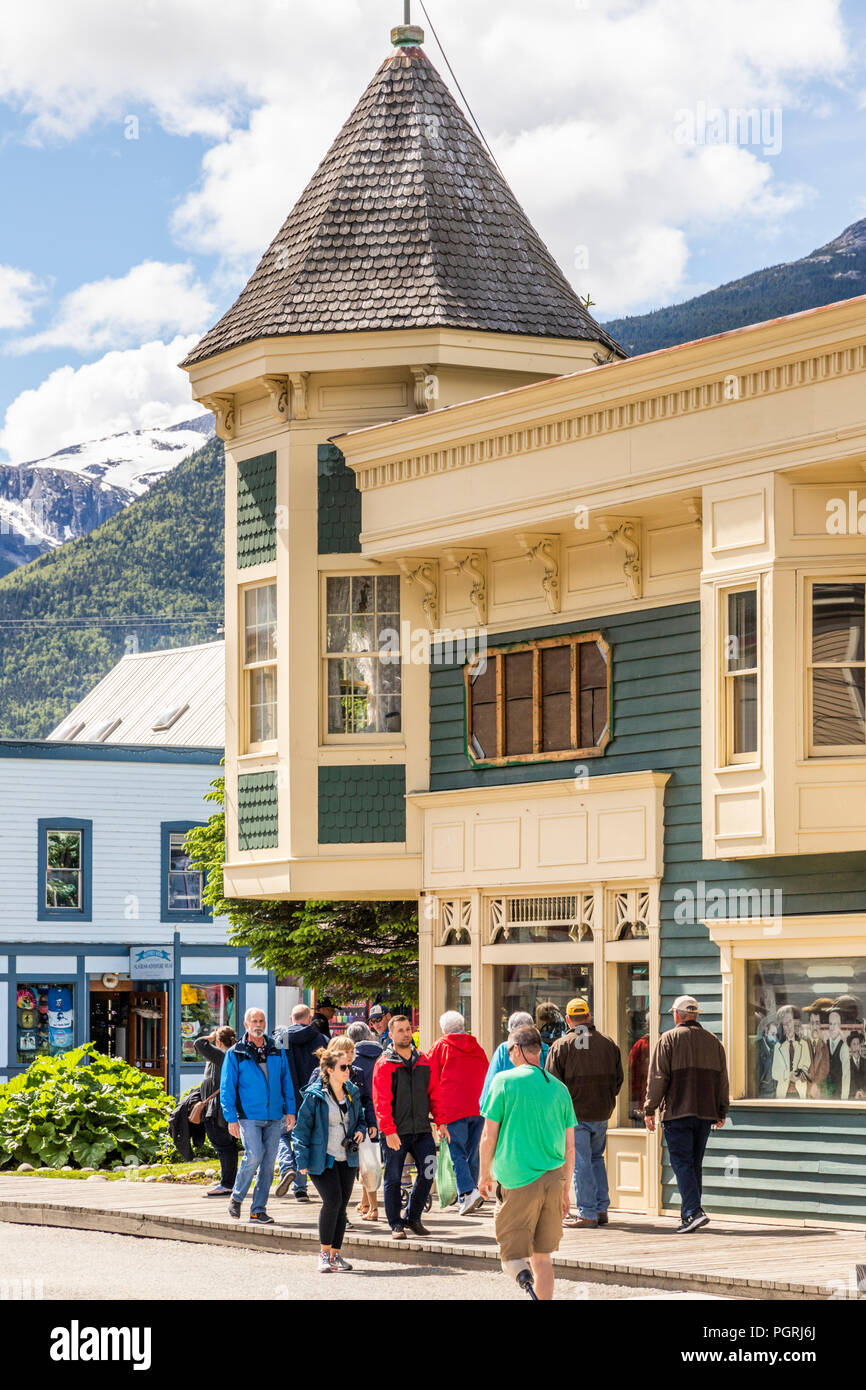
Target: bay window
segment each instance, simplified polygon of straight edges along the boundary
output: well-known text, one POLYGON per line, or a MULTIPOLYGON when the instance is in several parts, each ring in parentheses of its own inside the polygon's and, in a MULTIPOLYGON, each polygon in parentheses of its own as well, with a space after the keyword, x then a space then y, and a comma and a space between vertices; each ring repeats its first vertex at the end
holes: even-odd
POLYGON ((277 740, 277 597, 275 583, 264 583, 244 590, 243 653, 244 704, 246 713, 246 751, 255 752, 277 740))
POLYGON ((808 637, 808 690, 812 755, 853 754, 863 755, 866 750, 866 655, 864 651, 864 610, 866 606, 866 581, 845 582, 813 580, 807 588, 810 629, 808 637))
POLYGON ((327 737, 351 736, 396 735, 402 731, 402 680, 400 642, 400 577, 395 575, 330 575, 325 582, 324 612, 325 712, 324 726, 327 737))
POLYGON ((758 610, 757 587, 749 587, 723 593, 724 617, 724 764, 754 761, 758 751, 758 610))

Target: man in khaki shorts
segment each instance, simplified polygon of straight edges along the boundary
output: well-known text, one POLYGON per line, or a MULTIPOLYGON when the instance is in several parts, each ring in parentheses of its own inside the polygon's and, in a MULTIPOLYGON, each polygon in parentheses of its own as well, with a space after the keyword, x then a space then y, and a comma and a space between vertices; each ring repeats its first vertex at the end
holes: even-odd
POLYGON ((496 1182, 501 1190, 495 1214, 495 1228, 503 1270, 516 1279, 530 1270, 539 1302, 553 1300, 554 1278, 551 1256, 561 1242, 563 1217, 569 1211, 569 1191, 574 1163, 574 1112, 568 1088, 541 1067, 542 1043, 540 1034, 534 1026, 521 1025, 508 1038, 508 1056, 514 1070, 495 1075, 482 1110, 485 1120, 480 1150, 479 1191, 486 1197, 494 1197, 496 1182))

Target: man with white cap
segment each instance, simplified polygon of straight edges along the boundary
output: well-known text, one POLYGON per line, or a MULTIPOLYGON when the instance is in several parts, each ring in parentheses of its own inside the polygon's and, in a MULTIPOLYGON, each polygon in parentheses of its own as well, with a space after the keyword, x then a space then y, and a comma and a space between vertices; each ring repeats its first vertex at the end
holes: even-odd
POLYGON ((726 1054, 720 1041, 698 1023, 699 1004, 694 997, 683 995, 675 1000, 671 1009, 675 1025, 660 1037, 651 1061, 644 1112, 646 1129, 654 1131, 656 1111, 660 1111, 666 1141, 681 1200, 681 1221, 677 1234, 691 1233, 708 1224, 709 1220, 702 1207, 702 1164, 710 1130, 723 1128, 729 1105, 729 1087, 726 1054))

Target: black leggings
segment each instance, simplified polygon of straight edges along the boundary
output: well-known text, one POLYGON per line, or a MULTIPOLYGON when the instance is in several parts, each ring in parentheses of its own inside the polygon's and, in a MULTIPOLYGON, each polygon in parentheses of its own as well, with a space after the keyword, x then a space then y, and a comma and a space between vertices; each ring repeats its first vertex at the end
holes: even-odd
POLYGON ((206 1117, 205 1124, 206 1133, 217 1154, 220 1162, 221 1172, 220 1182, 222 1187, 233 1188, 238 1168, 238 1142, 229 1133, 227 1128, 206 1117))
POLYGON ((339 1251, 342 1245, 347 1223, 347 1209, 357 1171, 344 1161, 335 1161, 332 1167, 318 1174, 309 1175, 322 1201, 322 1208, 319 1215, 318 1224, 320 1242, 323 1247, 329 1247, 339 1251))

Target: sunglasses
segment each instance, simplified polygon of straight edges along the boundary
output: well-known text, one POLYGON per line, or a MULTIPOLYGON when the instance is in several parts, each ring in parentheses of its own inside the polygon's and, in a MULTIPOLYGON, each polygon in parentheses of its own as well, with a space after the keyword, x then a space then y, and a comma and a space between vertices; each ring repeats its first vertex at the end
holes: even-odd
POLYGON ((334 1067, 334 1070, 342 1072, 347 1072, 351 1070, 350 1064, 339 1064, 334 1067))

